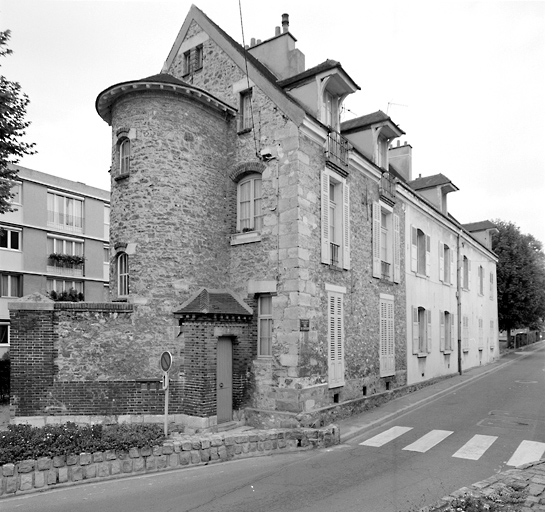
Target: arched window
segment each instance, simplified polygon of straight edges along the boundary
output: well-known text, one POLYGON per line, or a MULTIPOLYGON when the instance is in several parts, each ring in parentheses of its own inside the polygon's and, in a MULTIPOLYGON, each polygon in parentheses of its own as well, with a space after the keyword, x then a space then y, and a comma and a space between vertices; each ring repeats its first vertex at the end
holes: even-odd
POLYGON ((250 231, 259 231, 262 226, 262 219, 261 202, 262 192, 261 188, 262 182, 262 176, 258 173, 251 173, 246 176, 238 183, 237 192, 237 206, 237 230, 241 232, 250 231))
POLYGON ((127 253, 119 253, 117 260, 117 273, 118 297, 127 297, 129 294, 129 259, 127 253))
POLYGON ((124 175, 129 174, 130 170, 130 141, 127 137, 120 142, 119 147, 119 159, 120 157, 119 165, 119 169, 120 175, 124 175))

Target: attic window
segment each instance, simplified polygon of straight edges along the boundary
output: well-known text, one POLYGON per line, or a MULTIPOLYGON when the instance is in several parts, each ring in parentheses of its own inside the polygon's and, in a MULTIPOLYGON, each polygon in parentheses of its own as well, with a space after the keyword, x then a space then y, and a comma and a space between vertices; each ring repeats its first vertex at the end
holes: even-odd
POLYGON ((191 53, 188 49, 183 55, 183 70, 182 72, 183 76, 190 74, 191 70, 191 53))
POLYGON ((195 70, 199 70, 202 69, 203 65, 203 47, 202 45, 198 45, 195 49, 195 70))

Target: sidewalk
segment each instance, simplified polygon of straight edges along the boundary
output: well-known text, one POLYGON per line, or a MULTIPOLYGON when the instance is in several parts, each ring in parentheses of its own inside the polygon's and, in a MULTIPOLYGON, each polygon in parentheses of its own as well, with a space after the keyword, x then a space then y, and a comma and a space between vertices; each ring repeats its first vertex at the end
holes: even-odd
MULTIPOLYGON (((476 498, 487 497, 495 502, 498 510, 509 510, 525 512, 545 511, 545 459, 497 474, 483 481, 458 490, 445 497, 438 503, 422 508, 419 512, 431 512, 465 510, 487 510, 479 508, 465 508, 472 496, 476 498)), ((377 408, 352 417, 337 421, 341 434, 341 442, 345 442, 374 428, 382 425, 406 412, 412 411, 454 390, 462 387, 500 369, 530 352, 545 349, 545 340, 517 349, 511 349, 504 353, 496 363, 471 369, 465 372, 391 401, 377 408)))

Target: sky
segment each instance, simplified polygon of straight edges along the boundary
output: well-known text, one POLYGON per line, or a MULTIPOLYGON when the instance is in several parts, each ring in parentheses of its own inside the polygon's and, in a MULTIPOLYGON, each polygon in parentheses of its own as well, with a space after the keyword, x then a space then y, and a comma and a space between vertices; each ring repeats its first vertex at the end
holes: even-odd
MULTIPOLYGON (((346 99, 343 120, 382 110, 407 133, 401 139, 413 147, 413 178, 444 173, 460 190, 449 195, 449 212, 462 223, 499 219, 517 224, 523 233, 529 233, 545 244, 545 1, 380 0, 272 0, 193 0, 197 6, 241 44, 243 27, 246 44, 253 37, 264 40, 273 36, 284 12, 290 15, 290 28, 309 68, 329 58, 339 61, 361 90, 346 99)), ((116 83, 159 73, 192 3, 184 0, 0 0, 0 30, 12 30, 9 46, 15 53, 0 60, 0 74, 20 84, 30 100, 26 119, 32 123, 24 140, 36 143, 37 155, 23 157, 19 165, 108 190, 110 185, 111 129, 95 112, 95 99, 101 91, 116 83)))

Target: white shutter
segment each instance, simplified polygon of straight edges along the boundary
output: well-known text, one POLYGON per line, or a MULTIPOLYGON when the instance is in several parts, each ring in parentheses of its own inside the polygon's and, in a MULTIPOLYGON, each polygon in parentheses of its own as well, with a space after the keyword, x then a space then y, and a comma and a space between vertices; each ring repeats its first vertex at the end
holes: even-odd
POLYGON ((493 291, 494 287, 494 276, 492 272, 490 272, 490 277, 489 292, 489 296, 490 300, 493 300, 494 295, 493 291))
POLYGON ((329 229, 329 175, 324 171, 321 176, 321 226, 322 230, 321 243, 321 262, 323 263, 330 264, 330 252, 329 229))
POLYGON ((427 321, 426 336, 426 344, 427 352, 431 354, 432 336, 432 325, 431 310, 426 310, 427 321))
POLYGON ((413 354, 419 354, 419 330, 418 311, 418 307, 412 305, 412 342, 413 354))
POLYGON ((395 352, 394 329, 394 304, 392 300, 380 299, 380 376, 383 377, 395 375, 395 352))
POLYGON ((462 346, 463 350, 467 351, 469 348, 469 326, 468 317, 464 314, 462 321, 463 319, 462 336, 462 346))
POLYGON ((350 213, 349 190, 349 185, 345 183, 342 187, 343 195, 343 239, 342 243, 343 251, 343 269, 350 269, 350 213))
POLYGON ((450 254, 450 284, 452 285, 456 284, 456 267, 454 263, 454 250, 451 248, 449 252, 450 254))
POLYGON ((484 345, 484 334, 483 323, 484 323, 482 318, 478 318, 478 347, 479 349, 483 349, 484 345))
POLYGON ((418 268, 418 264, 417 235, 417 228, 411 225, 411 271, 417 272, 418 268))
POLYGON ((439 241, 438 249, 439 259, 439 279, 442 283, 444 280, 444 263, 445 265, 444 258, 444 245, 442 241, 439 241))
POLYGON ((394 233, 393 242, 394 245, 393 249, 394 263, 394 270, 393 279, 395 283, 399 283, 401 274, 400 268, 401 248, 400 225, 400 219, 397 214, 393 214, 394 233))
POLYGON ((468 257, 468 275, 467 290, 469 291, 471 288, 471 262, 468 257))
POLYGON ((378 202, 374 202, 372 206, 372 212, 373 216, 372 223, 372 254, 373 258, 372 267, 372 276, 379 279, 381 276, 381 237, 381 209, 378 202))
POLYGON ((343 298, 342 294, 330 292, 328 298, 328 323, 329 365, 328 380, 330 388, 344 386, 344 333, 343 310, 343 298))
POLYGON ((446 348, 445 343, 445 312, 443 311, 439 311, 440 319, 440 352, 444 352, 446 348))
POLYGON ((448 348, 449 350, 453 350, 453 345, 455 338, 455 315, 451 313, 450 316, 451 321, 450 332, 450 344, 448 348))
POLYGON ((431 239, 429 235, 425 235, 426 247, 425 261, 426 263, 426 276, 430 277, 431 273, 431 239))

